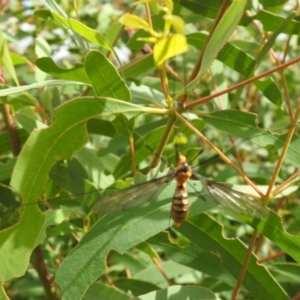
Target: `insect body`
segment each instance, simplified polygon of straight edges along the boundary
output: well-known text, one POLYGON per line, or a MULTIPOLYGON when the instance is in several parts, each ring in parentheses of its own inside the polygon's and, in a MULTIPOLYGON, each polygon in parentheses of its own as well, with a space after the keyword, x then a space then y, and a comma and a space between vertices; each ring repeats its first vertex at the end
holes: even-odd
POLYGON ((175 178, 177 182, 175 193, 173 199, 171 211, 171 215, 176 225, 179 226, 182 224, 187 217, 189 210, 189 202, 187 193, 186 188, 186 182, 192 175, 192 170, 186 161, 186 158, 182 155, 179 156, 179 161, 178 165, 176 169, 176 174, 175 178))
POLYGON ((186 189, 186 182, 190 178, 201 182, 206 195, 214 201, 219 204, 235 213, 259 218, 267 217, 269 212, 265 206, 259 201, 241 192, 236 191, 225 185, 211 180, 199 174, 194 173, 183 155, 180 155, 178 164, 175 173, 170 174, 157 179, 154 179, 143 183, 137 184, 112 194, 104 197, 95 203, 94 210, 96 213, 103 214, 121 211, 131 209, 149 201, 154 199, 160 193, 167 183, 174 179, 177 181, 177 185, 172 204, 171 215, 176 225, 180 226, 187 217, 189 210, 188 196, 186 189))

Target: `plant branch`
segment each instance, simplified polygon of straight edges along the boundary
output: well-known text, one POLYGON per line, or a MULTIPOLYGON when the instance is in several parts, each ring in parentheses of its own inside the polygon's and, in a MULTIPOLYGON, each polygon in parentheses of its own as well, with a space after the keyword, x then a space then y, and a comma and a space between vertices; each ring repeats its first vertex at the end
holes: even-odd
POLYGON ((12 113, 11 115, 11 110, 9 105, 8 104, 4 104, 0 107, 2 107, 2 112, 8 135, 11 145, 12 151, 14 156, 18 156, 21 150, 20 142, 19 139, 16 126, 14 120, 12 113))
POLYGON ((48 272, 47 268, 44 262, 44 259, 41 247, 37 246, 32 253, 31 258, 31 262, 37 272, 42 283, 46 294, 48 299, 58 300, 59 298, 56 294, 56 287, 51 277, 48 272))
POLYGON ((247 270, 247 267, 249 263, 252 254, 252 250, 253 248, 258 234, 257 231, 254 231, 251 238, 249 246, 246 253, 245 259, 244 259, 242 267, 239 274, 237 283, 232 295, 231 300, 233 300, 238 299, 238 298, 242 284, 244 278, 247 270))
POLYGON ((257 80, 273 73, 277 71, 287 67, 300 61, 300 56, 287 62, 281 65, 269 70, 251 78, 247 79, 224 90, 210 95, 199 99, 188 103, 184 105, 184 108, 188 108, 194 106, 198 104, 204 103, 210 100, 211 99, 230 92, 250 83, 251 83, 257 80))
POLYGON ((246 182, 260 195, 260 197, 264 198, 264 195, 248 177, 237 167, 235 165, 227 156, 212 143, 200 132, 191 124, 186 120, 179 114, 175 112, 177 118, 182 122, 204 141, 207 145, 208 144, 210 148, 214 150, 221 158, 224 161, 234 169, 237 173, 241 175, 241 176, 244 180, 246 182))
POLYGON ((292 123, 292 125, 289 130, 287 136, 281 153, 276 166, 267 191, 266 196, 268 199, 270 195, 273 188, 278 175, 280 170, 283 163, 284 158, 288 149, 290 143, 297 124, 300 112, 300 106, 298 106, 295 113, 292 123))

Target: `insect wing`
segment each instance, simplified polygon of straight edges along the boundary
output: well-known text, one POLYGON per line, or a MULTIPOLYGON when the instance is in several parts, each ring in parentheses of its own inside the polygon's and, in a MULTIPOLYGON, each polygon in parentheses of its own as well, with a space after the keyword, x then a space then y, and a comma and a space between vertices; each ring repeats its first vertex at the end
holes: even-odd
POLYGON ((204 190, 211 198, 213 200, 224 207, 235 213, 248 216, 259 218, 263 218, 268 216, 269 212, 263 203, 241 192, 232 189, 223 184, 212 181, 203 176, 199 174, 194 173, 192 178, 200 180, 203 185, 204 190))
POLYGON ((175 176, 175 174, 171 174, 155 179, 128 187, 115 193, 105 196, 99 200, 95 203, 94 210, 96 213, 103 214, 128 210, 143 204, 155 198, 162 190, 175 176))

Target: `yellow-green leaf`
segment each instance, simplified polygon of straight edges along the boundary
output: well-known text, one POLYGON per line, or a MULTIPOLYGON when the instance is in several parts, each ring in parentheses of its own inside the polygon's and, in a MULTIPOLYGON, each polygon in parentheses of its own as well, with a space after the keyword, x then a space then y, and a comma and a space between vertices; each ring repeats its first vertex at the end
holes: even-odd
POLYGON ((183 34, 185 29, 185 24, 184 20, 180 17, 175 15, 167 15, 163 18, 165 18, 165 20, 170 20, 172 25, 172 26, 177 33, 183 34))
POLYGON ((148 32, 151 28, 148 22, 137 16, 132 14, 126 13, 121 17, 119 18, 119 22, 123 25, 124 25, 130 28, 138 29, 142 29, 148 32))
POLYGON ((161 38, 158 42, 154 47, 153 52, 154 62, 155 60, 156 65, 160 66, 161 65, 167 60, 172 57, 174 57, 187 51, 187 43, 186 38, 184 35, 180 34, 174 34, 174 35, 167 37, 161 38))

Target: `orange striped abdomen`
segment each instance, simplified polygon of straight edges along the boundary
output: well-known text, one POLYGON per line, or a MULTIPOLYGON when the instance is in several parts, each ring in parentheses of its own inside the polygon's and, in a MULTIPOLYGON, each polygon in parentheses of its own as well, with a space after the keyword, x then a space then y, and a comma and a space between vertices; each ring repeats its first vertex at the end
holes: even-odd
POLYGON ((184 186, 176 186, 176 190, 174 195, 172 204, 171 215, 174 221, 176 226, 179 226, 184 222, 188 215, 189 211, 189 202, 187 192, 184 186))
POLYGON ((189 205, 187 192, 185 186, 187 181, 192 175, 192 169, 188 164, 184 155, 180 155, 178 164, 176 170, 176 176, 175 178, 177 182, 176 190, 174 195, 172 204, 171 215, 175 223, 175 225, 180 226, 184 222, 188 215, 189 209, 189 205))

